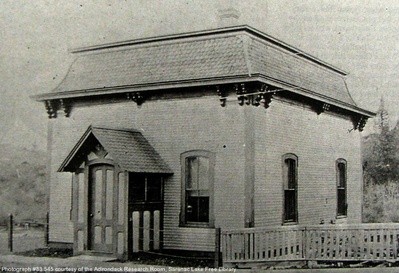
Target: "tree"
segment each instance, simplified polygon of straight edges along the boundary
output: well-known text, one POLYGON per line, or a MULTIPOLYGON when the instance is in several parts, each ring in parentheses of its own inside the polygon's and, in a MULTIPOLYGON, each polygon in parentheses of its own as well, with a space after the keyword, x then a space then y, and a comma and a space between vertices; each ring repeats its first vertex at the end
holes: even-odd
POLYGON ((393 129, 390 128, 388 111, 385 109, 384 100, 382 97, 380 106, 376 114, 375 123, 376 133, 367 136, 363 138, 363 155, 364 177, 365 186, 364 188, 363 219, 367 222, 399 222, 399 130, 399 121, 393 129))
POLYGON ((381 134, 384 131, 389 131, 389 116, 388 112, 385 108, 385 104, 383 96, 382 96, 380 100, 380 105, 378 110, 376 114, 375 123, 376 128, 377 126, 377 132, 381 134))
POLYGON ((395 134, 395 130, 390 130, 389 117, 388 111, 385 108, 384 99, 381 98, 380 106, 376 114, 376 126, 377 132, 376 137, 372 138, 371 153, 369 153, 367 158, 364 158, 365 174, 366 182, 370 182, 374 184, 386 184, 390 181, 399 181, 399 174, 398 169, 399 165, 399 161, 397 157, 397 147, 395 134))

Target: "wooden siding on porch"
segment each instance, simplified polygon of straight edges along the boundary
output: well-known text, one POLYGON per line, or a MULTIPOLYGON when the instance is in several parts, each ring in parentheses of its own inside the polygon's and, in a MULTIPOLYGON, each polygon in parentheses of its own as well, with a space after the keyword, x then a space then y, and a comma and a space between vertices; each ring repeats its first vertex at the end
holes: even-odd
POLYGON ((132 211, 131 217, 132 221, 131 248, 129 251, 134 253, 142 251, 160 251, 162 244, 162 221, 161 219, 162 215, 162 211, 158 210, 150 210, 138 211, 132 211))

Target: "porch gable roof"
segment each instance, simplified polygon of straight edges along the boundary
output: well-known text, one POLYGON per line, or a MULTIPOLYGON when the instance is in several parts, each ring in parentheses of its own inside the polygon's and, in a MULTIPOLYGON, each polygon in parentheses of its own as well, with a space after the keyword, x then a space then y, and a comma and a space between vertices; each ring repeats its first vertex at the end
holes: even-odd
POLYGON ((82 161, 82 155, 88 152, 89 139, 93 137, 98 141, 118 165, 124 170, 136 173, 149 173, 170 174, 174 173, 171 169, 147 140, 139 131, 128 129, 122 129, 108 128, 89 126, 89 127, 68 155, 57 171, 59 172, 70 171, 75 171, 77 166, 76 161, 82 161))

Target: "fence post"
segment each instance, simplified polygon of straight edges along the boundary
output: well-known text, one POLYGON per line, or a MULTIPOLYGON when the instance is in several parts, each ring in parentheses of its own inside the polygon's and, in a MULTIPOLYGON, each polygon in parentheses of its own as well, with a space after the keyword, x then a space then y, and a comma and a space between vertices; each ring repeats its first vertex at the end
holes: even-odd
POLYGON ((303 249, 302 253, 303 257, 301 257, 305 259, 305 261, 306 261, 308 257, 307 256, 308 252, 307 254, 307 246, 308 248, 307 241, 307 231, 306 227, 303 228, 302 245, 303 249))
POLYGON ((48 246, 49 242, 49 212, 47 212, 46 215, 46 220, 44 228, 44 235, 45 245, 48 246))
POLYGON ((13 215, 11 214, 9 215, 8 228, 8 248, 10 252, 13 252, 13 215))
POLYGON ((394 240, 393 238, 394 244, 394 258, 397 259, 399 255, 398 256, 399 252, 398 254, 399 250, 398 248, 399 242, 399 231, 398 229, 394 229, 394 240))
POLYGON ((215 229, 215 252, 214 263, 214 267, 217 268, 220 266, 220 261, 221 239, 221 228, 219 227, 215 229))

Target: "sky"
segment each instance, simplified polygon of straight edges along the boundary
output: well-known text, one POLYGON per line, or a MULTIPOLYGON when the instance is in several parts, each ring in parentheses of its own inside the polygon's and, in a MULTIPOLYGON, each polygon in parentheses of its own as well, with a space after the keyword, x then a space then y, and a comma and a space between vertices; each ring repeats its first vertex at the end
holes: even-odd
MULTIPOLYGON (((241 14, 236 24, 247 24, 348 72, 347 82, 351 95, 359 106, 372 111, 377 111, 382 95, 393 127, 399 116, 399 92, 399 1, 359 0, 248 0, 244 1, 232 0, 73 0, 0 0, 0 143, 14 143, 25 147, 34 145, 41 149, 45 149, 47 115, 43 104, 34 101, 28 97, 37 94, 51 92, 61 81, 75 57, 68 51, 76 47, 184 32, 216 28, 218 24, 217 9, 234 6, 241 14)), ((369 121, 365 133, 372 131, 373 123, 369 121)))

